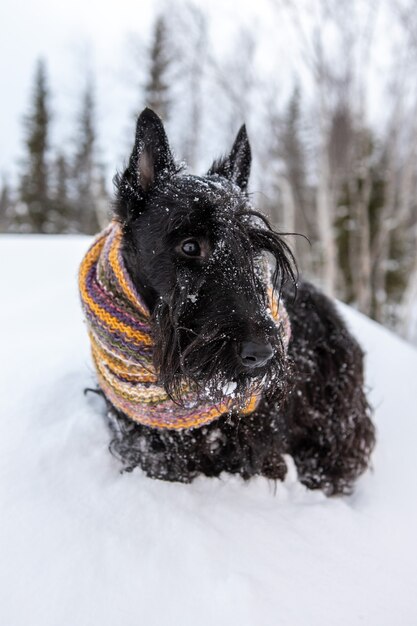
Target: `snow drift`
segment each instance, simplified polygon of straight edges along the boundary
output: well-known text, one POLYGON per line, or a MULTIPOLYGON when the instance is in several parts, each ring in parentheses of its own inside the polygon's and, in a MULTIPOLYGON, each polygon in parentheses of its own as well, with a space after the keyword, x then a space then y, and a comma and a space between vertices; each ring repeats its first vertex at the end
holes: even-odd
POLYGON ((327 499, 319 492, 309 492, 297 482, 293 468, 284 484, 273 485, 263 478, 244 484, 237 476, 196 480, 192 485, 170 484, 148 479, 139 471, 121 475, 119 463, 108 453, 109 433, 102 415, 104 408, 101 398, 83 395, 83 388, 94 383, 87 336, 82 321, 76 285, 77 266, 90 240, 84 237, 18 237, 0 238, 0 262, 2 271, 0 397, 0 624, 7 626, 99 626, 208 625, 313 626, 321 624, 393 626, 417 624, 416 582, 417 458, 415 451, 417 436, 417 352, 381 327, 348 308, 340 307, 350 327, 367 351, 367 378, 378 431, 378 443, 374 458, 374 471, 361 478, 353 497, 327 499))

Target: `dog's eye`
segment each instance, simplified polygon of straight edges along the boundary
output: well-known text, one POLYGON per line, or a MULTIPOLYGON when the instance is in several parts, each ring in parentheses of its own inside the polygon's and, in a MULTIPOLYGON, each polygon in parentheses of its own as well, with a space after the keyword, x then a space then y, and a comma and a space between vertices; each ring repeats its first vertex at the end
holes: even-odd
POLYGON ((200 245, 198 241, 194 239, 188 239, 181 244, 181 250, 184 255, 191 257, 200 257, 202 253, 200 245))

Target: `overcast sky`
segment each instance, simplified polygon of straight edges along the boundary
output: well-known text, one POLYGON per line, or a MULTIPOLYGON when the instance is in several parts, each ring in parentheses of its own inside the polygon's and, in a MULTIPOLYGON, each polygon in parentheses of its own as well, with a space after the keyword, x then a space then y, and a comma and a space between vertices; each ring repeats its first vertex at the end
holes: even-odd
MULTIPOLYGON (((47 63, 52 100, 51 105, 55 123, 52 135, 55 146, 59 143, 65 153, 74 131, 74 122, 80 106, 80 94, 89 71, 94 75, 98 106, 98 131, 104 161, 109 164, 109 179, 116 167, 120 167, 129 149, 131 122, 138 98, 134 83, 138 80, 130 54, 129 42, 134 34, 147 44, 152 18, 162 5, 168 18, 178 3, 168 0, 119 0, 115 3, 96 0, 75 0, 63 2, 59 0, 0 0, 1 40, 0 69, 1 83, 0 150, 0 174, 13 178, 18 160, 22 153, 22 117, 28 110, 36 60, 42 56, 47 63)), ((273 0, 192 0, 204 7, 210 18, 211 44, 220 61, 237 28, 250 25, 258 34, 258 54, 261 60, 261 67, 272 71, 279 85, 284 85, 289 76, 292 81, 296 62, 295 43, 290 34, 290 21, 284 24, 273 9, 273 0)), ((383 57, 392 33, 379 15, 379 31, 382 44, 378 47, 375 76, 383 75, 383 57)), ((380 100, 377 87, 369 89, 377 113, 384 108, 380 100)), ((237 119, 236 128, 244 121, 237 119)))
MULTIPOLYGON (((115 3, 96 0, 74 0, 67 2, 52 0, 3 0, 0 4, 0 22, 2 26, 0 64, 0 74, 2 81, 2 95, 0 125, 0 175, 13 176, 22 148, 22 117, 28 109, 36 60, 42 56, 47 62, 49 82, 53 97, 51 104, 59 134, 54 134, 55 143, 66 143, 70 138, 79 105, 80 94, 89 69, 93 72, 97 87, 99 133, 106 161, 119 163, 125 155, 128 125, 134 106, 134 89, 131 82, 133 64, 129 66, 129 41, 133 34, 147 37, 152 19, 161 4, 154 0, 119 0, 115 3)), ((253 24, 260 15, 263 19, 268 9, 267 0, 257 0, 256 4, 249 0, 196 0, 211 14, 216 49, 222 50, 236 25, 253 24)), ((166 14, 175 9, 173 2, 165 1, 166 14)))

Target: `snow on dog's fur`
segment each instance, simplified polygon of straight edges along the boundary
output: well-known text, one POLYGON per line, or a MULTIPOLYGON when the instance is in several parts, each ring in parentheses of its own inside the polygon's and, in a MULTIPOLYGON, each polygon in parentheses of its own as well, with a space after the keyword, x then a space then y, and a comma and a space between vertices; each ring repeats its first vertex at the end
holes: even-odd
POLYGON ((152 428, 133 421, 113 406, 110 412, 115 435, 110 448, 130 469, 139 465, 150 477, 187 482, 199 474, 217 477, 222 471, 241 474, 246 480, 257 473, 275 479, 284 479, 287 467, 283 455, 292 455, 301 481, 310 488, 320 488, 329 494, 350 492, 356 478, 367 468, 375 437, 363 385, 363 352, 335 310, 331 301, 309 284, 301 281, 295 289, 295 262, 283 238, 271 228, 267 220, 251 206, 247 191, 251 154, 245 127, 240 130, 229 156, 215 162, 204 177, 185 175, 175 164, 162 123, 153 112, 146 108, 138 119, 135 143, 127 170, 116 178, 115 216, 123 230, 122 250, 124 266, 150 313, 153 339, 153 361, 162 387, 174 403, 182 403, 182 388, 192 386, 199 398, 208 397, 219 403, 226 392, 236 398, 236 406, 204 427, 179 430, 152 428), (275 294, 288 312, 292 337, 286 350, 284 335, 272 321, 268 304, 268 282, 261 268, 267 255, 276 267, 272 277, 275 294), (254 412, 242 415, 238 402, 255 388, 261 397, 254 412))

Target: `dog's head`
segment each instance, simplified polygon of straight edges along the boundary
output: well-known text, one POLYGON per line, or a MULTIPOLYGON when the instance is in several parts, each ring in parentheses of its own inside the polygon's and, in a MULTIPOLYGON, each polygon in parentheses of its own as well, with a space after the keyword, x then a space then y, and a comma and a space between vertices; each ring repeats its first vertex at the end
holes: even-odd
POLYGON ((123 226, 123 253, 126 267, 152 313, 155 344, 154 359, 162 383, 173 398, 180 396, 183 382, 192 382, 197 389, 215 399, 233 390, 237 399, 243 399, 258 383, 267 389, 269 381, 279 379, 284 363, 282 340, 271 315, 265 264, 265 252, 274 259, 275 267, 272 279, 278 293, 285 280, 294 278, 291 252, 278 234, 271 229, 266 219, 251 207, 247 191, 251 159, 251 150, 244 125, 240 130, 229 156, 213 163, 207 174, 202 177, 184 174, 175 164, 161 120, 150 109, 144 109, 138 120, 134 147, 126 171, 116 177, 116 214, 123 226))

